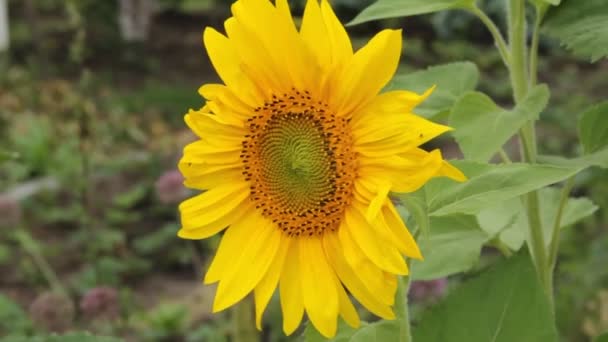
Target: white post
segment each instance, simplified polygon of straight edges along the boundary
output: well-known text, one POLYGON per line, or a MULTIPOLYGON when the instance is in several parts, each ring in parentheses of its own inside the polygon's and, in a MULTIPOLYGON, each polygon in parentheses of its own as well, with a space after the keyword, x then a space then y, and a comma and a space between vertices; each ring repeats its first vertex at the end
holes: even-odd
POLYGON ((9 35, 8 14, 8 9, 7 0, 0 0, 0 53, 8 51, 9 45, 9 35))
POLYGON ((143 42, 147 40, 150 26, 153 15, 158 9, 158 5, 156 0, 119 0, 119 22, 123 39, 128 42, 143 42))

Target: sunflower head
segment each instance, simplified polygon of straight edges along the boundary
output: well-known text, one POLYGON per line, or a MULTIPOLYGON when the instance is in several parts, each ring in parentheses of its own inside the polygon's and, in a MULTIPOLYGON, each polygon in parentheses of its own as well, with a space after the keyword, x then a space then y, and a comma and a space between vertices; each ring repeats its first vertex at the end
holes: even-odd
POLYGON ((320 333, 329 337, 335 335, 338 315, 352 326, 358 326, 359 318, 350 298, 354 297, 366 308, 382 318, 395 318, 392 309, 398 276, 409 273, 404 257, 421 258, 419 249, 388 196, 389 192, 413 192, 433 177, 446 176, 463 181, 463 174, 443 160, 439 151, 426 152, 417 146, 450 129, 412 114, 412 110, 431 93, 432 89, 422 94, 405 91, 380 92, 396 71, 401 51, 401 31, 384 30, 371 39, 367 45, 355 52, 345 31, 326 0, 308 0, 299 29, 295 26, 286 0, 239 0, 232 5, 232 16, 224 22, 225 35, 209 27, 204 31, 204 43, 210 58, 223 83, 202 85, 200 92, 207 102, 200 110, 191 110, 184 120, 200 139, 187 146, 179 165, 187 186, 206 191, 180 204, 182 226, 178 236, 189 239, 203 239, 225 230, 216 255, 205 277, 205 283, 218 283, 213 311, 223 310, 254 292, 257 326, 261 327, 261 317, 275 289, 279 288, 285 333, 290 334, 296 329, 305 313, 320 333))

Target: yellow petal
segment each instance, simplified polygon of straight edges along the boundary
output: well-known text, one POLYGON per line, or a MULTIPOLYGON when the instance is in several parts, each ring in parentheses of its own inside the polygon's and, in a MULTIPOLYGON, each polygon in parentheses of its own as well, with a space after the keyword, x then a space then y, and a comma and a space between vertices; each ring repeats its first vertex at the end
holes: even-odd
POLYGON ((214 144, 238 145, 242 142, 243 138, 247 131, 241 126, 237 126, 221 120, 219 116, 191 110, 185 116, 185 123, 191 128, 194 133, 202 139, 206 139, 207 143, 214 144))
POLYGON ((401 50, 401 30, 383 30, 371 39, 367 45, 358 51, 344 68, 342 73, 333 83, 331 103, 338 115, 350 117, 354 111, 371 101, 393 76, 397 68, 401 50))
POLYGON ((382 216, 386 226, 393 234, 396 245, 400 251, 402 253, 409 257, 422 260, 423 258, 416 242, 390 200, 387 200, 382 209, 382 216))
POLYGON ((236 221, 227 229, 222 238, 216 253, 204 279, 205 284, 213 283, 221 280, 226 272, 233 264, 233 256, 239 253, 244 244, 248 243, 253 238, 253 234, 246 234, 251 231, 251 227, 256 227, 264 225, 267 222, 261 218, 254 208, 244 212, 242 218, 236 221))
POLYGON ((346 211, 345 219, 348 230, 353 239, 368 258, 374 262, 379 268, 392 273, 404 275, 408 274, 408 268, 403 258, 400 254, 397 249, 392 246, 387 246, 374 231, 373 227, 369 224, 362 214, 356 209, 349 208, 346 211))
MULTIPOLYGON (((345 286, 361 304, 374 314, 386 319, 394 319, 395 316, 389 305, 380 302, 376 294, 368 289, 366 283, 348 263, 344 258, 342 252, 342 248, 336 233, 326 233, 323 240, 325 251, 333 268, 345 286)), ((387 295, 393 296, 394 292, 387 295)))
POLYGON ((182 202, 179 207, 183 230, 199 229, 204 226, 217 221, 230 214, 249 196, 247 183, 242 182, 233 184, 225 184, 215 187, 208 191, 182 202))
POLYGON ((203 36, 204 44, 207 50, 210 60, 218 74, 227 86, 233 89, 239 89, 238 97, 244 102, 251 106, 255 107, 259 105, 259 100, 255 93, 253 83, 240 71, 240 59, 235 48, 228 38, 218 32, 214 28, 207 27, 204 32, 203 36))
POLYGON ((280 282, 280 293, 281 305, 283 316, 283 330, 286 335, 292 334, 298 327, 302 319, 304 312, 304 307, 300 274, 301 266, 299 260, 299 243, 292 243, 289 248, 286 258, 286 262, 281 273, 280 282))
POLYGON ((467 180, 467 177, 458 169, 446 161, 443 161, 443 162, 436 176, 443 176, 448 177, 454 180, 459 182, 463 182, 467 180))
POLYGON ((341 24, 327 0, 321 0, 321 11, 325 24, 330 46, 333 65, 339 65, 349 61, 353 54, 351 42, 349 37, 343 25, 341 24))
POLYGON ((374 221, 380 212, 381 209, 386 200, 387 200, 389 191, 390 191, 391 185, 388 181, 381 181, 375 189, 376 193, 369 205, 365 214, 366 218, 370 223, 374 221))
POLYGON ((392 185, 391 191, 398 192, 412 192, 417 190, 437 174, 442 164, 441 154, 439 150, 435 150, 429 153, 417 148, 407 150, 407 151, 398 156, 394 156, 381 158, 360 157, 360 166, 359 171, 360 177, 367 178, 371 181, 376 183, 386 180, 390 181, 392 185))
POLYGON ((338 295, 340 311, 340 315, 344 320, 347 324, 354 328, 358 328, 360 324, 360 319, 358 314, 356 310, 344 289, 340 283, 338 283, 338 295))
MULTIPOLYGON (((382 275, 383 271, 373 262, 369 259, 353 239, 349 232, 343 234, 339 232, 338 237, 341 252, 341 256, 352 270, 356 270, 357 277, 364 281, 365 286, 375 297, 378 301, 384 305, 392 305, 394 301, 394 297, 392 293, 386 290, 386 286, 382 279, 382 275)), ((348 231, 349 229, 345 224, 340 227, 340 231, 348 231)))
POLYGON ((218 285, 213 307, 214 312, 223 310, 239 301, 252 291, 262 278, 267 271, 274 259, 281 242, 282 232, 269 220, 262 224, 240 230, 230 236, 240 242, 241 246, 240 250, 232 255, 232 263, 223 273, 218 285), (249 239, 249 235, 254 236, 249 239))
POLYGON ((220 232, 235 222, 239 221, 243 214, 244 213, 252 209, 253 206, 250 201, 243 201, 227 214, 216 220, 211 221, 206 224, 193 228, 191 227, 187 229, 183 228, 178 231, 178 237, 186 239, 204 239, 214 235, 220 232))
POLYGON ((305 309, 310 320, 317 330, 325 337, 333 337, 336 333, 339 308, 337 285, 333 272, 327 261, 323 248, 321 239, 315 236, 313 237, 299 237, 299 243, 300 265, 302 284, 302 291, 305 309))
MULTIPOLYGON (((251 106, 242 101, 230 88, 222 84, 205 84, 199 88, 198 92, 203 97, 214 104, 214 108, 213 112, 219 118, 229 124, 241 127, 243 127, 244 121, 248 119, 252 114, 254 107, 251 106)), ((256 105, 261 105, 261 101, 256 105)), ((212 110, 208 106, 207 110, 212 110)))
POLYGON ((258 330, 262 330, 262 317, 266 307, 268 304, 277 286, 290 244, 291 239, 287 238, 282 238, 279 248, 270 267, 264 276, 255 288, 254 294, 255 298, 256 326, 258 330))

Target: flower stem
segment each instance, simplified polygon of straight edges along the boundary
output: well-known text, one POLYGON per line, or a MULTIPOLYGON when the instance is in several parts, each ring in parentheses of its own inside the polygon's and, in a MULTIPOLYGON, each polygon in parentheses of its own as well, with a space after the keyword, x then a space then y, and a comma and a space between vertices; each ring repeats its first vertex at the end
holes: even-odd
POLYGON ((472 5, 469 9, 472 13, 478 17, 485 25, 488 29, 493 37, 500 54, 505 65, 508 66, 510 65, 510 54, 505 41, 500 31, 493 21, 476 5, 472 5))
POLYGON ((411 342, 412 340, 410 329, 410 324, 408 303, 408 299, 407 297, 411 279, 409 276, 404 276, 402 277, 398 277, 398 281, 396 294, 395 305, 395 312, 400 324, 399 342, 411 342))
POLYGON ((62 284, 57 275, 51 266, 40 252, 39 246, 29 233, 23 229, 19 229, 15 231, 14 236, 25 252, 29 254, 35 264, 53 291, 66 297, 69 297, 67 291, 62 284))
POLYGON ((241 302, 234 306, 233 313, 234 342, 259 342, 258 333, 255 326, 254 315, 253 298, 252 296, 248 296, 241 301, 241 302))
POLYGON ((552 273, 556 263, 557 254, 559 243, 561 223, 562 216, 569 197, 569 195, 574 185, 574 176, 571 176, 566 182, 562 190, 559 203, 558 208, 554 222, 550 243, 549 248, 549 264, 552 273))
MULTIPOLYGON (((526 95, 528 90, 528 83, 526 72, 526 39, 525 0, 510 0, 508 10, 509 32, 509 39, 511 55, 511 62, 509 69, 515 103, 520 103, 526 95)), ((538 275, 549 299, 552 303, 552 287, 551 282, 552 274, 547 261, 547 254, 540 217, 540 207, 538 194, 535 190, 526 195, 525 202, 527 211, 530 240, 528 246, 532 255, 538 275)), ((534 132, 534 121, 530 121, 520 130, 520 134, 523 150, 523 158, 525 162, 535 163, 537 154, 536 145, 536 138, 534 132)))

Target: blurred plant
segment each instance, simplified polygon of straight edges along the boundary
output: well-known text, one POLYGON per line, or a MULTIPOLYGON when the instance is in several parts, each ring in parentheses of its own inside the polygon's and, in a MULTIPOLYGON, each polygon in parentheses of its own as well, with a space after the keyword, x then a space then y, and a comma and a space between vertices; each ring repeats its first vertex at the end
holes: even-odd
POLYGON ((410 286, 410 289, 408 294, 413 301, 420 302, 434 302, 440 300, 446 293, 448 285, 448 281, 447 278, 441 278, 433 280, 425 281, 413 281, 410 286))
POLYGON ((35 326, 41 329, 52 332, 63 332, 69 329, 72 325, 74 319, 75 311, 74 305, 71 299, 65 295, 52 292, 44 292, 36 297, 36 298, 29 307, 29 312, 35 326))
POLYGON ((118 291, 114 288, 106 286, 93 288, 87 291, 81 299, 79 305, 80 309, 86 318, 93 320, 103 320, 112 321, 117 320, 120 316, 120 305, 118 291))
POLYGON ((184 178, 178 170, 170 170, 163 173, 155 183, 156 193, 158 198, 161 203, 166 204, 174 204, 179 202, 187 197, 189 193, 189 190, 183 186, 184 178))
POLYGON ((32 324, 26 313, 22 309, 20 306, 5 296, 0 294, 0 336, 3 336, 11 334, 28 334, 32 329, 32 324))
POLYGON ((587 302, 586 307, 587 314, 583 320, 582 327, 583 332, 590 338, 596 337, 608 329, 608 290, 604 289, 598 292, 595 298, 587 302))
POLYGON ((6 195, 0 194, 0 228, 8 227, 12 227, 14 228, 20 224, 22 216, 21 206, 18 201, 6 195))
POLYGON ((187 308, 183 305, 166 303, 162 303, 158 306, 145 314, 141 318, 143 325, 138 327, 141 338, 154 341, 163 340, 169 341, 177 339, 185 334, 189 319, 187 308))

